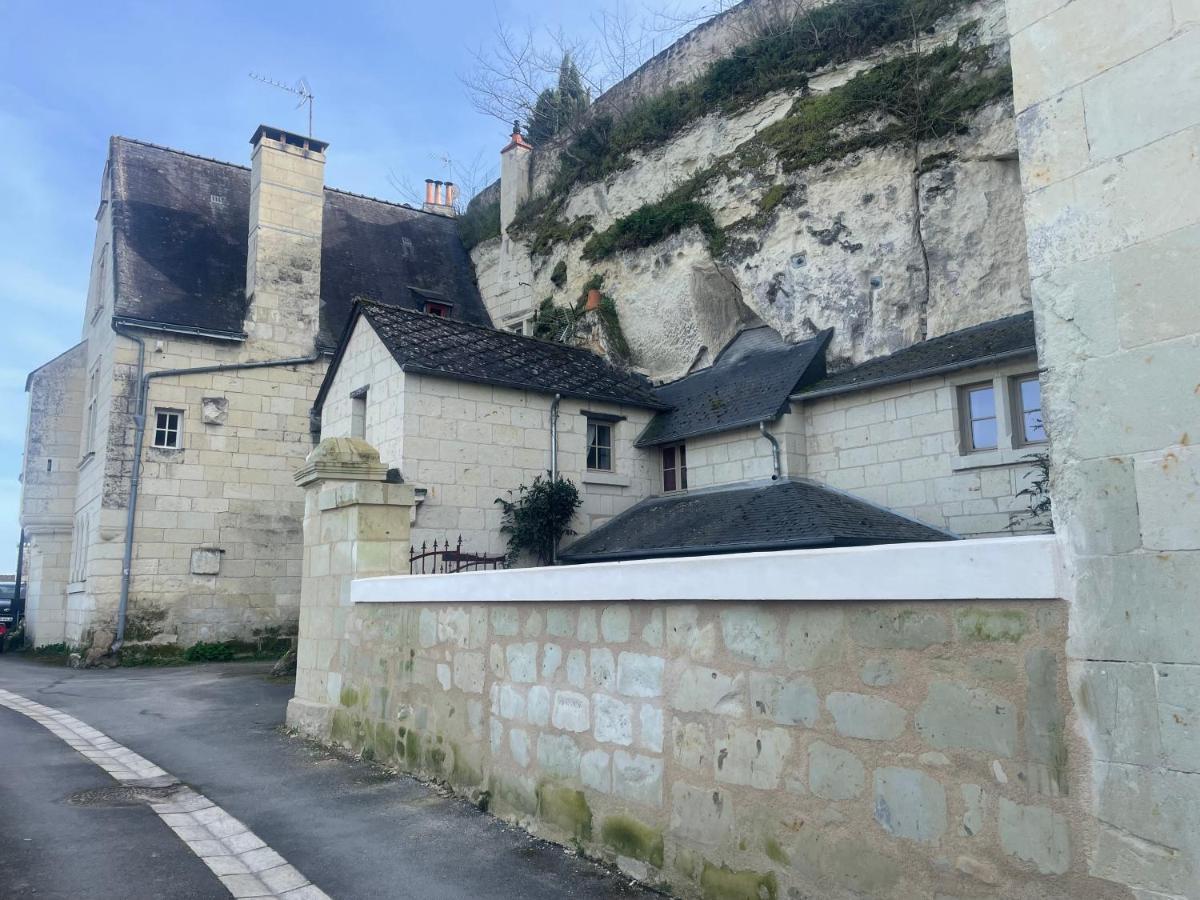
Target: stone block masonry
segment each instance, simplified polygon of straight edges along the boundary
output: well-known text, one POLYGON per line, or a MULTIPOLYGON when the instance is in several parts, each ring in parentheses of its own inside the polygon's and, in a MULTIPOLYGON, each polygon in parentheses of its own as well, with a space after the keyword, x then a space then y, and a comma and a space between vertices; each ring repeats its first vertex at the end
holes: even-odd
POLYGON ((1105 886, 1079 874, 1073 829, 1080 817, 1070 769, 1074 739, 1066 726, 1071 707, 1061 657, 1067 623, 1058 600, 1001 603, 661 603, 456 605, 358 604, 343 609, 348 637, 328 672, 301 671, 304 684, 322 682, 327 728, 313 735, 402 770, 446 782, 504 818, 616 864, 629 874, 681 896, 819 896, 913 897, 917 896, 1106 897, 1105 886), (717 891, 712 884, 769 884, 766 894, 717 891), (600 631, 595 622, 621 623, 600 631))
MULTIPOLYGON (((326 440, 300 478, 309 482, 298 680, 288 722, 303 732, 399 769, 444 782, 508 820, 618 866, 630 875, 679 896, 713 898, 997 896, 1106 898, 1124 896, 1083 873, 1079 754, 1063 656, 1067 627, 1064 604, 1055 600, 928 601, 865 599, 861 601, 609 600, 598 602, 482 602, 492 584, 495 598, 538 594, 537 582, 573 573, 560 569, 351 581, 387 573, 406 536, 412 499, 407 486, 348 481, 351 466, 335 466, 326 440), (353 602, 364 586, 376 593, 389 585, 461 590, 462 602, 353 602)), ((661 566, 699 564, 692 560, 592 566, 574 570, 639 597, 661 595, 661 566)), ((800 566, 806 557, 761 555, 762 565, 800 566)), ((994 577, 982 547, 975 556, 978 577, 994 577)), ((1036 569, 1037 542, 1025 544, 1036 569)))

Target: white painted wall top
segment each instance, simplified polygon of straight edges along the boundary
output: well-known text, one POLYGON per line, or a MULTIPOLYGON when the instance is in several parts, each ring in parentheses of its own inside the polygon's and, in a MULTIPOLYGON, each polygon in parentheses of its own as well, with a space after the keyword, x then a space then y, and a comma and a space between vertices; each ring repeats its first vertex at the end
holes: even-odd
POLYGON ((1052 599, 1061 596, 1056 586, 1057 559, 1055 538, 1049 535, 845 548, 764 552, 461 573, 448 575, 404 575, 355 580, 350 595, 354 603, 598 602, 632 600, 718 600, 875 601, 1052 599))

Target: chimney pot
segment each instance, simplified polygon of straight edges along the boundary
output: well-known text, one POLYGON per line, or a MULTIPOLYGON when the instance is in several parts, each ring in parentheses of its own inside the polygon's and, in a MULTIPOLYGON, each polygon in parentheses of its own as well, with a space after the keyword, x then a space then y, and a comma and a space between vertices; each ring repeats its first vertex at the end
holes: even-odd
POLYGON ((432 179, 425 179, 425 203, 430 204, 434 203, 434 183, 432 179))
POLYGON ((453 206, 456 195, 456 187, 453 182, 446 182, 445 187, 445 206, 453 206))

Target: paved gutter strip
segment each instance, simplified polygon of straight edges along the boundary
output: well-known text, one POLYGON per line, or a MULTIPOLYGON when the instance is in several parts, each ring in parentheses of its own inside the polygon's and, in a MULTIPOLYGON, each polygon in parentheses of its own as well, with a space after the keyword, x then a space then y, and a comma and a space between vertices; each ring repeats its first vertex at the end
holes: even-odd
POLYGON ((38 723, 121 782, 135 788, 174 789, 162 802, 149 802, 150 806, 187 846, 203 861, 235 898, 287 898, 291 900, 329 900, 328 896, 239 821, 201 794, 184 785, 164 770, 81 721, 56 709, 42 705, 0 688, 0 705, 22 714, 38 723))

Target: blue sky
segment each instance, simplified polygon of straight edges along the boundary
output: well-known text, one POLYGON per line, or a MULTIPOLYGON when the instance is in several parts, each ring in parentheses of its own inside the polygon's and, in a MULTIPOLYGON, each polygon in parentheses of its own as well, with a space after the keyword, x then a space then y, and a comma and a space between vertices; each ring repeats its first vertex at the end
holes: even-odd
POLYGON ((0 308, 8 337, 0 369, 0 409, 9 426, 0 431, 0 573, 13 571, 18 530, 19 476, 24 438, 26 374, 79 340, 101 176, 109 135, 122 134, 225 160, 249 163, 249 136, 260 122, 304 131, 307 120, 289 95, 250 80, 251 70, 290 83, 305 75, 316 95, 314 134, 329 142, 327 184, 387 199, 401 199, 388 174, 416 183, 443 174, 436 156, 446 153, 466 165, 482 151, 489 166, 508 137, 503 124, 475 112, 458 77, 472 67, 471 50, 490 40, 498 15, 513 26, 562 27, 569 34, 585 33, 598 10, 613 8, 612 0, 549 3, 537 0, 442 0, 436 3, 336 2, 108 2, 0 0, 0 308))

